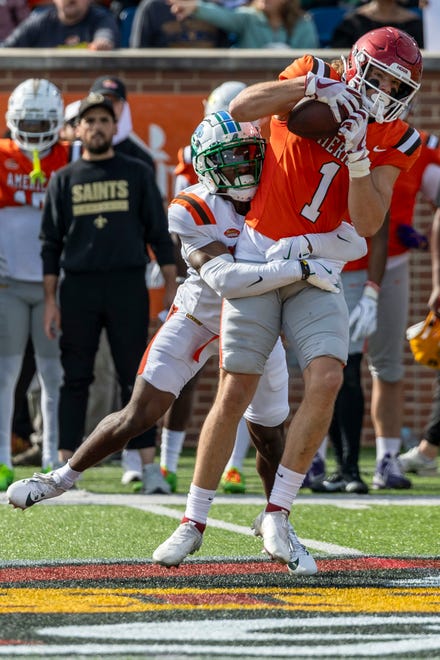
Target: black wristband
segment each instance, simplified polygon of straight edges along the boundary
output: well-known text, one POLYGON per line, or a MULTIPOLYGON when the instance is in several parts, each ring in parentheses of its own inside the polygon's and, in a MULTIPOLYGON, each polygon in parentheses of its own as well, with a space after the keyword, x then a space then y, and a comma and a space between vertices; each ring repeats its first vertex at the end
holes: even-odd
POLYGON ((309 278, 310 274, 310 267, 307 261, 305 260, 300 260, 300 263, 302 271, 302 280, 306 280, 309 278))

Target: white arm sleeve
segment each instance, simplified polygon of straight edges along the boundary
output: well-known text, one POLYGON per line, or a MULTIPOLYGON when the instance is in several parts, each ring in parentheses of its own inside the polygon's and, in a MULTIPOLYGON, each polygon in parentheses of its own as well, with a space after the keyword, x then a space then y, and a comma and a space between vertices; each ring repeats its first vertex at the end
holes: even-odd
POLYGON ((276 288, 301 280, 303 276, 303 272, 300 261, 274 261, 269 263, 253 264, 234 261, 232 255, 225 253, 210 260, 200 268, 200 277, 219 295, 226 298, 238 298, 259 295, 276 288))
POLYGON ((368 249, 366 240, 358 234, 353 225, 343 221, 339 227, 329 233, 307 234, 306 238, 311 242, 313 249, 312 255, 316 258, 333 259, 347 262, 361 258, 367 254, 368 249))
POLYGON ((366 255, 368 249, 366 240, 358 235, 354 227, 346 222, 342 222, 339 227, 330 232, 304 235, 283 238, 274 243, 266 252, 267 261, 277 260, 298 259, 313 257, 347 262, 358 259, 366 255))

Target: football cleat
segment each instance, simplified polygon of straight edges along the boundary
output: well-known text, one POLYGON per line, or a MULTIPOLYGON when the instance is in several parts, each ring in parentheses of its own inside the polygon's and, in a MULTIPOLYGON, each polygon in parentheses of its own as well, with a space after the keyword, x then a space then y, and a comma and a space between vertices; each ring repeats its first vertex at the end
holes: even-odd
POLYGON ((14 479, 14 471, 5 464, 0 464, 0 491, 5 492, 12 483, 14 479))
POLYGON ((154 463, 144 465, 143 470, 143 488, 142 492, 145 494, 170 494, 171 490, 170 484, 163 478, 159 464, 154 463))
POLYGON ((420 452, 418 447, 413 447, 403 454, 399 455, 397 459, 400 467, 403 472, 409 472, 417 474, 420 476, 433 476, 437 474, 438 470, 436 459, 428 459, 420 452))
POLYGON ((289 531, 290 559, 287 564, 288 572, 297 575, 303 575, 305 576, 317 574, 318 568, 313 557, 299 540, 291 523, 288 523, 289 531))
POLYGON ((241 471, 234 467, 232 467, 224 473, 221 479, 221 485, 225 493, 232 494, 244 494, 246 490, 244 474, 241 471))
POLYGON ((317 453, 314 457, 311 465, 308 471, 305 476, 303 483, 301 487, 304 488, 310 488, 313 490, 315 486, 321 483, 325 477, 325 472, 326 468, 325 463, 322 457, 317 453))
POLYGON ((161 473, 166 482, 169 484, 172 493, 178 492, 177 491, 177 474, 174 472, 169 471, 166 467, 161 466, 161 473))
POLYGON ((272 559, 283 563, 288 564, 291 558, 291 550, 289 536, 288 515, 287 511, 279 510, 280 511, 268 512, 264 511, 257 516, 253 523, 252 527, 255 535, 263 538, 264 550, 272 559))
POLYGON ((407 478, 403 474, 396 456, 392 456, 388 453, 377 463, 372 485, 373 489, 408 489, 412 486, 411 481, 407 478))
POLYGON ((203 535, 197 528, 194 522, 189 522, 181 523, 171 536, 156 549, 153 554, 153 562, 167 567, 178 566, 189 555, 194 553, 201 548, 203 539, 203 535))
POLYGON ((8 502, 16 508, 26 509, 43 500, 56 497, 64 493, 67 489, 61 486, 61 481, 56 471, 48 474, 36 473, 30 478, 18 481, 10 485, 7 491, 8 502))

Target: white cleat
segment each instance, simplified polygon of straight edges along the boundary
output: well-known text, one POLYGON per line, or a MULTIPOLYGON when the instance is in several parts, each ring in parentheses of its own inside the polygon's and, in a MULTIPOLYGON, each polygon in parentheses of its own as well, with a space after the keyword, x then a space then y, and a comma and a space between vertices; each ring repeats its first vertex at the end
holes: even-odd
POLYGON ((282 510, 273 512, 261 512, 254 521, 252 527, 255 535, 263 538, 264 549, 271 558, 285 564, 289 564, 291 557, 291 550, 289 536, 288 516, 287 512, 282 510))
POLYGON ((414 473, 420 476, 435 476, 438 472, 437 460, 427 458, 419 451, 418 447, 413 447, 405 453, 401 454, 396 458, 403 472, 410 473, 414 473))
POLYGON ((9 503, 16 508, 26 509, 43 500, 59 496, 68 490, 60 485, 60 478, 56 472, 52 472, 47 474, 36 473, 30 478, 17 481, 10 485, 6 493, 9 503))
POLYGON ((318 568, 313 557, 299 540, 290 522, 288 523, 289 529, 290 559, 287 565, 288 571, 292 574, 300 576, 308 576, 316 574, 318 572, 318 568))
POLYGON ((172 535, 153 552, 153 562, 169 567, 175 566, 179 566, 182 561, 189 555, 194 553, 201 548, 203 539, 203 535, 197 528, 193 522, 186 522, 179 525, 172 535))

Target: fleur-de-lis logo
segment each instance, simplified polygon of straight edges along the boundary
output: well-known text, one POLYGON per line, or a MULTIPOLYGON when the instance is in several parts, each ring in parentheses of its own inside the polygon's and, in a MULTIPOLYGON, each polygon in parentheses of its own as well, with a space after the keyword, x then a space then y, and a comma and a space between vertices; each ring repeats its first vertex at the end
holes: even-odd
POLYGON ((94 225, 99 229, 101 229, 105 227, 105 226, 108 222, 108 220, 100 214, 94 221, 94 225))

